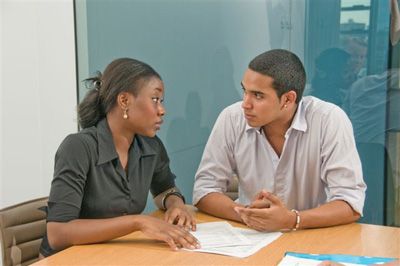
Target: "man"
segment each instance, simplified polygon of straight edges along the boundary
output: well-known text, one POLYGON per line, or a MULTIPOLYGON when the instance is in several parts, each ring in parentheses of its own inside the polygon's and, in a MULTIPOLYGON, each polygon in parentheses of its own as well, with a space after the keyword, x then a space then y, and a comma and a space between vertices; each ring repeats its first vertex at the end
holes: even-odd
POLYGON ((312 97, 302 97, 305 84, 305 70, 297 56, 287 50, 271 50, 260 55, 251 61, 242 81, 244 93, 243 101, 227 107, 219 116, 206 146, 195 180, 193 202, 201 211, 226 219, 242 222, 255 229, 271 231, 290 229, 324 227, 354 222, 362 215, 366 186, 363 180, 360 160, 355 145, 351 123, 345 114, 339 107, 312 97), (237 174, 239 181, 239 199, 236 203, 223 194, 232 178, 232 171, 237 174))
POLYGON ((365 60, 367 55, 367 44, 362 40, 358 38, 354 37, 350 38, 346 38, 344 41, 343 45, 343 49, 350 54, 350 61, 351 69, 348 74, 351 79, 350 80, 350 85, 360 78, 365 77, 366 73, 366 69, 364 68, 363 70, 365 60))

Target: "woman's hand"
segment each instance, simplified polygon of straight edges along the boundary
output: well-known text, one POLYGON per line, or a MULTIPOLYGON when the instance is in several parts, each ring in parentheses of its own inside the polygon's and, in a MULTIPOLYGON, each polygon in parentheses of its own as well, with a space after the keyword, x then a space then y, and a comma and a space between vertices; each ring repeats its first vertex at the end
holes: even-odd
POLYGON ((147 216, 142 216, 142 220, 140 224, 140 229, 143 233, 149 237, 160 240, 164 241, 170 246, 172 250, 177 251, 179 245, 188 249, 193 249, 200 248, 200 244, 198 240, 192 235, 187 231, 176 225, 171 224, 166 222, 162 220, 147 216))
POLYGON ((185 228, 187 231, 191 229, 191 230, 196 231, 196 223, 192 216, 189 214, 183 202, 179 202, 179 200, 175 201, 174 202, 174 203, 170 205, 165 213, 164 218, 165 221, 171 224, 175 224, 182 228, 185 228))

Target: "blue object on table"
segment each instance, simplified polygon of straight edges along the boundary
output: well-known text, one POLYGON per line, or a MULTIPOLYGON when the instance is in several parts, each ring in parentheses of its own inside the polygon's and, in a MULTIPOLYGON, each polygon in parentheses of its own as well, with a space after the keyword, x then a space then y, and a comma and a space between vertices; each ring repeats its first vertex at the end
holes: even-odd
POLYGON ((369 265, 379 263, 384 263, 396 260, 398 258, 386 258, 376 257, 358 256, 354 255, 332 254, 310 254, 300 253, 286 252, 285 255, 289 255, 295 257, 307 259, 312 259, 316 260, 323 261, 327 260, 340 263, 350 263, 364 265, 369 265))

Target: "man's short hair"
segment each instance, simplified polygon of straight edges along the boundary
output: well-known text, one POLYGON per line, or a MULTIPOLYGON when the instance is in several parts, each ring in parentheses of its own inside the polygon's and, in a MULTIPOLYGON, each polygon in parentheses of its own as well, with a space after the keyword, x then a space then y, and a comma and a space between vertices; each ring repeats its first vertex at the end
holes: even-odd
POLYGON ((296 104, 298 104, 302 97, 306 82, 306 75, 304 67, 301 61, 296 55, 289 51, 281 49, 274 49, 263 53, 254 58, 249 64, 249 68, 254 71, 270 77, 274 79, 273 86, 277 93, 279 99, 283 94, 292 90, 296 92, 297 95, 296 104))

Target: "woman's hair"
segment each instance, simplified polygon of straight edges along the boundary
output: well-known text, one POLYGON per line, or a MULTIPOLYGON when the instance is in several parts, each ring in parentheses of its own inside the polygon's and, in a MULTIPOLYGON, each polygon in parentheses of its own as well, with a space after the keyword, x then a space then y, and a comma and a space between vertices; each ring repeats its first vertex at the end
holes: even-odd
POLYGON ((134 97, 137 97, 143 84, 147 82, 150 78, 155 77, 161 80, 160 75, 151 67, 145 63, 131 58, 122 58, 112 61, 106 68, 103 74, 97 70, 95 77, 84 80, 87 87, 92 88, 86 95, 82 102, 78 105, 78 121, 82 128, 87 128, 96 125, 111 109, 116 104, 119 93, 124 92, 132 93, 134 97))

